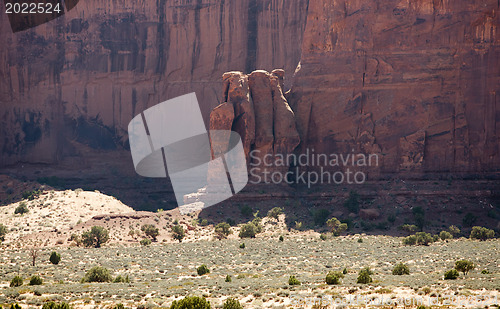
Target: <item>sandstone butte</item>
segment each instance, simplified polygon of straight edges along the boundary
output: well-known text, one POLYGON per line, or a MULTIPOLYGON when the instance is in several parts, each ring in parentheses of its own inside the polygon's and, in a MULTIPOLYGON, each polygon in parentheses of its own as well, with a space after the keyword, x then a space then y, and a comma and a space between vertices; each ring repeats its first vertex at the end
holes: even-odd
POLYGON ((83 151, 128 151, 127 124, 139 112, 164 100, 193 91, 197 94, 208 127, 232 128, 241 133, 246 150, 258 148, 265 153, 299 152, 314 148, 317 153, 371 153, 380 155, 380 165, 373 173, 396 173, 416 175, 433 173, 480 174, 498 172, 500 165, 500 105, 496 94, 500 89, 499 4, 497 0, 472 1, 468 0, 365 1, 357 0, 252 0, 230 1, 217 0, 183 1, 132 1, 125 7, 114 1, 85 0, 59 18, 30 30, 12 33, 6 13, 0 15, 0 167, 20 163, 56 163, 70 156, 79 158, 83 151))

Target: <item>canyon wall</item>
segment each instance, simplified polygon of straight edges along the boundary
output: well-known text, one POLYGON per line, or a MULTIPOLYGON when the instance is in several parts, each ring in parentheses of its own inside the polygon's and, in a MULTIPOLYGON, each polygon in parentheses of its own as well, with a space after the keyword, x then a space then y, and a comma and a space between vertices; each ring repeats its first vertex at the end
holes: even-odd
POLYGON ((409 174, 450 172, 459 173, 498 172, 500 168, 500 104, 497 94, 500 90, 499 2, 495 0, 476 1, 464 0, 382 0, 310 0, 306 29, 302 45, 302 57, 290 92, 287 96, 297 118, 297 126, 302 142, 299 150, 314 149, 316 153, 354 153, 377 154, 380 159, 379 172, 400 172, 409 174))
POLYGON ((13 34, 3 7, 0 19, 0 167, 21 162, 38 163, 54 163, 65 157, 81 158, 88 149, 127 149, 128 139, 126 130, 129 120, 141 111, 164 100, 193 91, 197 94, 207 126, 210 111, 227 99, 222 91, 224 72, 285 69, 285 96, 295 115, 300 141, 297 152, 312 150, 316 153, 354 153, 377 154, 380 160, 373 172, 414 174, 447 172, 471 174, 500 171, 500 106, 496 94, 500 91, 499 0, 470 1, 466 0, 347 0, 163 0, 156 1, 82 0, 64 16, 32 29, 13 34))
POLYGON ((84 158, 84 151, 128 148, 127 125, 132 118, 146 108, 173 97, 195 91, 207 123, 211 109, 221 103, 222 74, 233 69, 248 72, 258 69, 283 68, 292 75, 300 59, 302 35, 304 31, 308 5, 308 0, 161 0, 157 1, 101 0, 82 0, 71 10, 59 18, 29 30, 13 33, 2 2, 0 10, 0 167, 21 162, 36 163, 55 163, 66 157, 84 158))

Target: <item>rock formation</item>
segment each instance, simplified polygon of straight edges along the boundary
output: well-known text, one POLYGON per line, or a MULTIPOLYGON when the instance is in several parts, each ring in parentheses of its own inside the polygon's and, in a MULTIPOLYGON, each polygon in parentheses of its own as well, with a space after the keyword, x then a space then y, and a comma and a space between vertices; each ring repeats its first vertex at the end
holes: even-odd
POLYGON ((288 99, 296 115, 298 128, 302 141, 300 149, 314 148, 316 152, 333 153, 374 153, 381 157, 378 171, 404 174, 449 172, 456 173, 498 172, 500 167, 500 109, 497 94, 500 90, 499 2, 495 0, 478 1, 460 0, 455 1, 345 0, 336 1, 310 0, 306 27, 302 47, 302 55, 288 99))
MULTIPOLYGON (((238 72, 228 72, 223 75, 224 84, 223 89, 224 102, 213 110, 210 116, 210 130, 232 130, 238 132, 241 136, 248 165, 252 170, 251 175, 259 177, 267 172, 271 173, 277 171, 284 174, 288 169, 288 165, 276 164, 273 159, 278 155, 285 156, 292 153, 299 143, 300 139, 295 124, 295 116, 282 92, 284 74, 284 70, 275 70, 271 73, 261 70, 257 70, 248 75, 238 72)), ((227 149, 227 143, 212 141, 213 153, 220 153, 220 149, 227 149)))
POLYGON ((250 72, 258 68, 269 69, 283 67, 292 73, 300 58, 300 44, 305 25, 308 0, 240 0, 236 1, 214 0, 200 0, 130 1, 126 3, 111 1, 85 0, 58 18, 31 29, 16 33, 12 32, 8 14, 0 12, 0 159, 0 167, 19 162, 38 163, 55 163, 68 156, 76 157, 75 164, 81 164, 87 157, 83 153, 87 151, 126 149, 128 144, 127 125, 132 118, 145 109, 171 98, 195 91, 207 124, 210 110, 224 101, 220 97, 221 76, 224 72, 235 70, 250 72))
POLYGON ((291 153, 300 139, 299 152, 314 148, 315 153, 351 153, 378 154, 381 164, 371 172, 417 175, 432 173, 477 174, 500 171, 500 106, 498 102, 500 57, 498 0, 440 0, 367 0, 243 0, 239 1, 197 0, 135 1, 124 7, 113 1, 85 0, 61 17, 29 30, 12 33, 7 15, 0 13, 0 166, 21 162, 36 163, 53 163, 67 156, 84 157, 83 152, 94 149, 127 149, 127 125, 131 118, 146 108, 173 97, 196 91, 207 125, 219 128, 231 128, 241 134, 246 153, 259 149, 262 154, 291 153), (281 71, 265 72, 277 67, 283 67, 288 77, 281 71), (296 121, 298 137, 292 125, 293 114, 296 121), (218 108, 209 120, 210 110, 221 104, 218 108))

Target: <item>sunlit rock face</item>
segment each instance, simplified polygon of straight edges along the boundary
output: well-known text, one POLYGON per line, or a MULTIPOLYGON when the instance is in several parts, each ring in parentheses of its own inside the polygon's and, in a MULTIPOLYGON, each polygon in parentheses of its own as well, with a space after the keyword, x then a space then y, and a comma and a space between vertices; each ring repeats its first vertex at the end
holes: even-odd
POLYGON ((55 163, 68 156, 81 157, 84 151, 122 149, 128 146, 127 126, 132 117, 149 107, 171 98, 196 91, 207 126, 211 109, 221 103, 222 73, 233 70, 248 72, 258 69, 271 70, 276 67, 281 67, 292 73, 300 59, 302 38, 307 12, 308 0, 240 0, 236 1, 218 0, 114 1, 84 0, 61 16, 31 29, 13 33, 7 14, 0 13, 0 167, 19 162, 40 163, 55 163))
MULTIPOLYGON (((288 170, 290 165, 275 161, 293 154, 300 141, 296 126, 295 116, 283 94, 282 90, 285 72, 281 69, 275 69, 270 73, 263 70, 257 70, 248 75, 241 72, 228 72, 223 75, 223 96, 224 102, 212 110, 210 117, 210 130, 233 130, 241 136, 249 173, 255 179, 263 179, 262 174, 277 172, 284 175, 288 170)), ((212 154, 223 153, 227 150, 228 141, 222 140, 216 143, 212 140, 212 154)))

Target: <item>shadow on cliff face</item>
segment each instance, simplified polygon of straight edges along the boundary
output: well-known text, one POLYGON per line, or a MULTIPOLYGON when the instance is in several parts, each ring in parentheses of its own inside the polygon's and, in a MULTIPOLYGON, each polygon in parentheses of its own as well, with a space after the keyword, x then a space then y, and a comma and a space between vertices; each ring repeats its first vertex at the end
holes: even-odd
POLYGON ((357 185, 319 186, 309 189, 305 187, 272 186, 263 184, 248 186, 238 195, 215 206, 204 209, 199 215, 199 221, 206 219, 210 225, 225 222, 234 225, 250 222, 256 217, 265 218, 271 209, 279 207, 285 215, 285 223, 289 230, 311 230, 322 233, 330 233, 330 228, 326 223, 328 219, 335 217, 348 226, 347 234, 363 233, 377 235, 407 236, 409 232, 402 228, 403 225, 413 225, 420 231, 436 234, 454 224, 462 230, 462 236, 468 237, 473 225, 479 225, 500 231, 500 192, 495 181, 459 180, 407 180, 393 178, 382 181, 371 182, 361 186, 357 185), (481 200, 477 198, 478 194, 482 195, 481 200))

